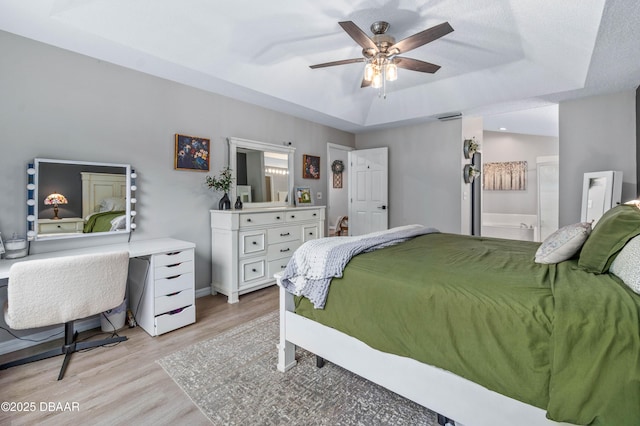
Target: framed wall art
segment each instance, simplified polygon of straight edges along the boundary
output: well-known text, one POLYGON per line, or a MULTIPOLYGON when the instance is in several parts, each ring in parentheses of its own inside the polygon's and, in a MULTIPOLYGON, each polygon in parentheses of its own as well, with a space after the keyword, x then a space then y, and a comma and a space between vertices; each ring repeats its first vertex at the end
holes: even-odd
POLYGON ((308 179, 320 179, 320 157, 303 154, 303 178, 308 179))
POLYGON ((483 185, 483 190, 517 190, 524 191, 527 187, 527 174, 528 170, 527 161, 513 161, 511 162, 505 162, 485 163, 483 167, 484 176, 483 185))
POLYGON ((209 171, 210 165, 210 139, 178 134, 175 134, 175 145, 174 170, 178 170, 209 171))

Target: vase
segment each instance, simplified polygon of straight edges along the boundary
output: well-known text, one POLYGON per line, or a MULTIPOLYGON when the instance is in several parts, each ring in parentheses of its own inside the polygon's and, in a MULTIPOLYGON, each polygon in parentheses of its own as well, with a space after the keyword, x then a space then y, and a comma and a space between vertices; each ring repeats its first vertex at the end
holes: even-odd
POLYGON ((230 200, 227 193, 225 192, 219 202, 219 210, 229 210, 231 209, 231 205, 230 200))
POLYGON ((234 207, 237 210, 241 210, 243 206, 243 204, 240 198, 240 196, 237 196, 237 198, 234 207))

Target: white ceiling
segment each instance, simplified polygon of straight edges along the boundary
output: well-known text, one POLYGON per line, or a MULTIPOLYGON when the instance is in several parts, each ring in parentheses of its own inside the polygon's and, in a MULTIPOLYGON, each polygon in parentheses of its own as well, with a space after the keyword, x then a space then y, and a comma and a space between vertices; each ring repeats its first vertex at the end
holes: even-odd
MULTIPOLYGON (((508 112, 533 109, 541 116, 546 107, 568 99, 633 89, 640 85, 640 2, 636 0, 440 0, 421 1, 389 0, 257 1, 153 0, 0 0, 0 29, 140 71, 355 133, 421 122, 454 112, 469 116, 493 116, 508 112), (434 75, 400 69, 398 80, 387 85, 387 99, 379 98, 376 88, 360 88, 363 67, 361 63, 311 70, 308 65, 361 56, 361 49, 337 24, 349 19, 370 35, 369 25, 381 19, 390 23, 389 33, 398 40, 448 20, 455 32, 402 55, 442 65, 434 75)), ((506 125, 509 131, 527 133, 506 125)))

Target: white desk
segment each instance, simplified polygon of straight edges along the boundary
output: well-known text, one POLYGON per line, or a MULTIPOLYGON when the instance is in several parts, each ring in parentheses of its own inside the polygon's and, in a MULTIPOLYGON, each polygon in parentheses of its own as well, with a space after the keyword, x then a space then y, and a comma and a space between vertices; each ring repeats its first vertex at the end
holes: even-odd
POLYGON ((54 252, 34 254, 18 259, 4 259, 0 260, 0 280, 9 278, 9 270, 12 264, 23 261, 84 254, 111 252, 114 251, 128 251, 130 258, 145 256, 162 253, 196 248, 194 243, 170 238, 160 238, 156 239, 134 241, 127 243, 108 244, 77 249, 63 250, 54 252))
POLYGON ((36 254, 17 259, 0 260, 0 280, 9 279, 9 270, 14 263, 47 258, 111 252, 116 251, 128 251, 130 259, 129 272, 129 295, 136 302, 130 307, 138 323, 149 335, 154 336, 168 332, 195 322, 195 312, 194 243, 170 238, 160 238, 126 243, 108 244, 83 248, 36 254))

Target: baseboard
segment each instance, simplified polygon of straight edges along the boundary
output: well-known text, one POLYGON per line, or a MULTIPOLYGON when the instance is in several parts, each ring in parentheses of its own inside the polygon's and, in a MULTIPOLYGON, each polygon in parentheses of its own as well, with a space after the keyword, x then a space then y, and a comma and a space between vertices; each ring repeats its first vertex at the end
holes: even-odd
MULTIPOLYGON (((0 355, 38 345, 42 343, 62 338, 64 338, 64 325, 60 325, 37 333, 25 336, 21 336, 21 339, 15 338, 0 343, 0 355), (29 340, 20 340, 22 339, 31 339, 29 340)), ((86 319, 75 322, 75 330, 79 332, 101 327, 99 315, 98 317, 97 315, 86 319)))
POLYGON ((211 294, 211 288, 210 286, 206 286, 208 287, 197 289, 196 289, 195 293, 195 297, 198 298, 208 296, 212 295, 211 294))

